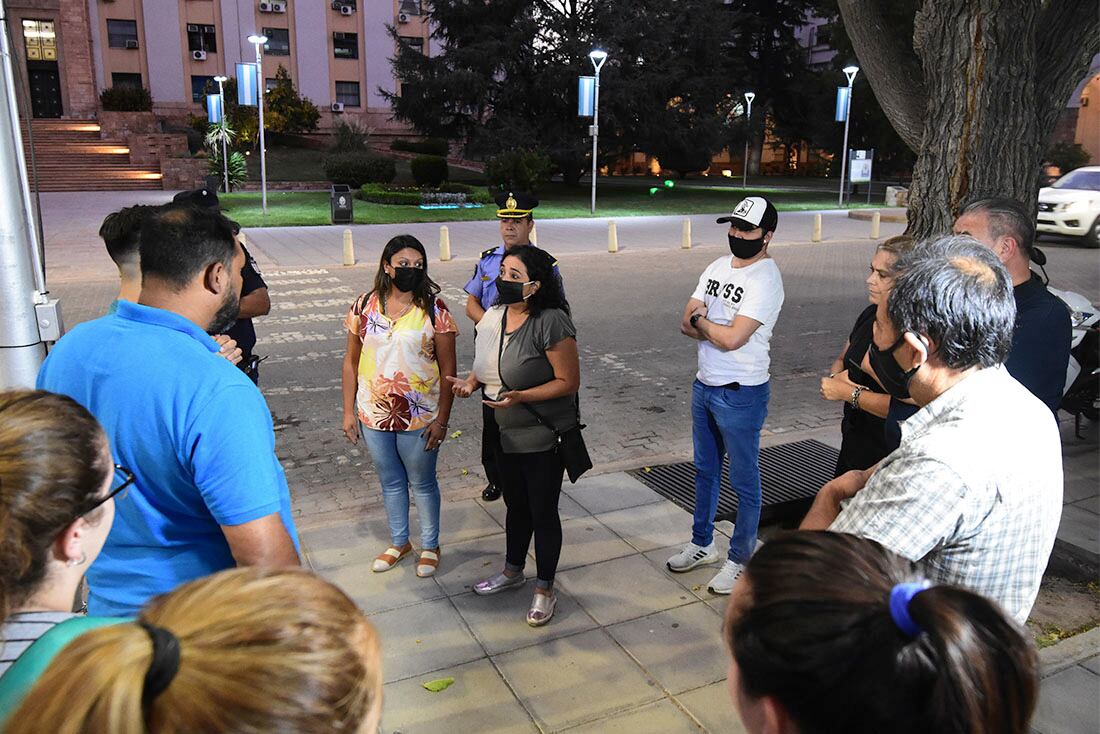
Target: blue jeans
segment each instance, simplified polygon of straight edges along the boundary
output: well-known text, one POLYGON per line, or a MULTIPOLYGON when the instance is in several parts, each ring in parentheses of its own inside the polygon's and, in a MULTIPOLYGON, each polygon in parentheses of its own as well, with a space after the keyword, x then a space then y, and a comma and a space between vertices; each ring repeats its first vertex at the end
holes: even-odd
POLYGON ((728 558, 743 565, 751 556, 756 544, 761 508, 761 484, 759 466, 759 447, 760 431, 766 418, 770 392, 770 383, 733 389, 706 386, 697 380, 693 384, 692 408, 695 479, 695 505, 692 542, 701 546, 708 546, 713 540, 714 517, 717 511, 723 455, 729 453, 729 481, 738 498, 738 507, 728 558))
POLYGON ((361 434, 372 458, 381 483, 383 501, 388 521, 392 545, 401 548, 409 539, 410 488, 415 497, 421 532, 421 548, 426 549, 439 548, 440 491, 436 476, 437 450, 425 451, 426 441, 422 436, 424 429, 409 431, 383 431, 367 428, 361 424, 361 434))

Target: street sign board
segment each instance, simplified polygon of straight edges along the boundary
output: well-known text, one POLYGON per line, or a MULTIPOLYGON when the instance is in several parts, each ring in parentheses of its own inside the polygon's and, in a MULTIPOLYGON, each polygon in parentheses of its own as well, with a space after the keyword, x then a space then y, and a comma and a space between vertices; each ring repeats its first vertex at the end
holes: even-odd
POLYGON ((871 181, 872 173, 872 166, 874 149, 867 150, 850 150, 849 168, 850 174, 849 181, 852 183, 866 183, 871 181))

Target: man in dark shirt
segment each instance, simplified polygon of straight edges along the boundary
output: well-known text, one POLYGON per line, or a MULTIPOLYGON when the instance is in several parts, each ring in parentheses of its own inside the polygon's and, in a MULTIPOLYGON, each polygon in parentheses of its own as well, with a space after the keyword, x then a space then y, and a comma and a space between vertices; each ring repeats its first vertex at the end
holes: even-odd
POLYGON ((240 243, 245 256, 245 262, 242 272, 243 283, 241 293, 239 317, 226 333, 235 340, 242 353, 242 358, 239 366, 250 378, 254 383, 258 384, 258 358, 253 353, 257 338, 252 318, 268 314, 271 306, 268 288, 259 270, 255 260, 248 251, 240 234, 240 226, 235 222, 231 222, 234 233, 240 243))
POLYGON ((1011 350, 1005 365, 1010 374, 1050 408, 1056 414, 1064 391, 1071 341, 1070 313, 1063 302, 1047 290, 1042 280, 1030 268, 1034 237, 1034 220, 1019 202, 1005 198, 984 198, 968 204, 957 217, 953 230, 957 234, 968 234, 993 251, 1005 266, 1012 280, 1017 313, 1011 350))

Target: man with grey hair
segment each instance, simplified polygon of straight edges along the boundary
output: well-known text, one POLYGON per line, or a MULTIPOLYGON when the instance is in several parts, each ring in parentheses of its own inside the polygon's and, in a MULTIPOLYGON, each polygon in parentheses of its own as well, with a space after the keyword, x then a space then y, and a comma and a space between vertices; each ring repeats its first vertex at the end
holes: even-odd
POLYGON ((1034 217, 1029 215, 1020 203, 1008 198, 991 197, 973 201, 964 207, 954 224, 954 233, 969 235, 994 252, 1008 271, 1012 283, 1017 312, 1011 348, 1005 364, 1009 373, 1041 400, 1056 414, 1065 388, 1072 333, 1069 313, 1064 303, 1047 290, 1041 278, 1029 268, 1034 252, 1034 217))
POLYGON ((878 305, 869 360, 884 388, 896 399, 912 398, 922 409, 902 424, 901 446, 870 470, 849 472, 823 486, 801 527, 846 532, 870 538, 918 564, 931 582, 966 586, 994 600, 1022 624, 1028 617, 1056 536, 1062 504, 1062 472, 1059 434, 1047 408, 1002 367, 1011 343, 1016 311, 1008 272, 990 250, 968 236, 953 235, 919 246, 902 258, 900 273, 887 300, 878 305))

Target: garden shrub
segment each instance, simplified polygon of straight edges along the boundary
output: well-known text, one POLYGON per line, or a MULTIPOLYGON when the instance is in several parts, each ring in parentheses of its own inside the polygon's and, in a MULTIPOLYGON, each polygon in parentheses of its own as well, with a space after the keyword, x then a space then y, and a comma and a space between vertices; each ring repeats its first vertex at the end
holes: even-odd
POLYGON ((129 86, 115 86, 103 90, 100 95, 100 101, 102 108, 106 111, 117 111, 122 112, 149 111, 152 107, 152 98, 148 89, 129 86))
POLYGON ((323 169, 327 179, 333 183, 346 185, 357 189, 366 183, 390 183, 396 176, 396 166, 392 159, 369 153, 342 153, 327 155, 323 161, 323 169))
POLYGON ((437 187, 449 178, 449 173, 446 159, 440 156, 420 155, 413 159, 410 164, 412 176, 418 186, 437 187))
POLYGON ((439 138, 428 138, 420 141, 412 141, 401 139, 395 140, 391 145, 392 150, 416 153, 424 155, 447 156, 449 152, 449 144, 447 140, 439 138))
POLYGON ((551 159, 543 151, 515 149, 490 158, 486 163, 485 173, 489 184, 503 189, 533 191, 539 183, 548 180, 552 169, 551 159))

